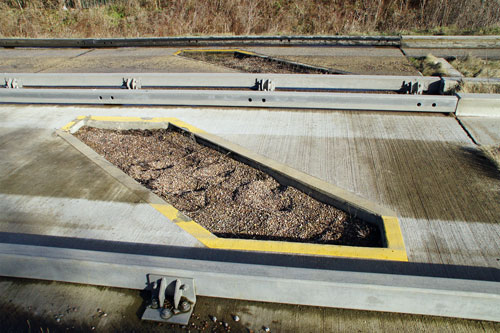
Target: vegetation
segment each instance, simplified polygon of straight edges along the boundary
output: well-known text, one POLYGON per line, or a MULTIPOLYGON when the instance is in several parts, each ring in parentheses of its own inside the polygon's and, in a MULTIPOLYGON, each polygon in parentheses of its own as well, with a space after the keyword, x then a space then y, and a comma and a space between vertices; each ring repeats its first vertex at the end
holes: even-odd
POLYGON ((417 70, 425 76, 443 76, 446 74, 441 64, 439 63, 437 58, 431 54, 429 54, 424 58, 409 58, 410 61, 417 70))
POLYGON ((477 57, 469 56, 465 58, 454 59, 450 64, 459 71, 466 77, 479 77, 481 78, 500 77, 500 61, 496 60, 482 59, 477 57))
POLYGON ((500 171, 500 146, 498 145, 489 145, 485 146, 481 146, 480 148, 485 157, 488 158, 500 171))
POLYGON ((479 93, 496 94, 500 94, 500 84, 496 83, 475 83, 465 82, 467 83, 463 83, 457 87, 454 91, 456 92, 469 93, 479 93))
POLYGON ((216 34, 381 34, 415 33, 436 34, 498 34, 500 30, 500 2, 496 0, 274 0, 213 0, 209 1, 189 0, 0 0, 0 10, 2 17, 0 36, 7 37, 120 37, 216 34))

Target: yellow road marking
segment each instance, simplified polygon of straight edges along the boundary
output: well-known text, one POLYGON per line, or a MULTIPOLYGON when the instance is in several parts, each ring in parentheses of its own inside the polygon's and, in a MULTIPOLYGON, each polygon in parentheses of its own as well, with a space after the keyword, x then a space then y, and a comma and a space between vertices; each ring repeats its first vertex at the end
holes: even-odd
POLYGON ((251 51, 247 51, 239 49, 182 49, 177 51, 172 55, 178 55, 182 53, 204 53, 202 52, 209 53, 232 53, 236 52, 249 55, 257 55, 251 51))
MULTIPOLYGON (((88 117, 82 116, 77 117, 78 120, 85 119, 96 121, 109 122, 141 122, 158 123, 162 122, 166 123, 170 123, 176 126, 184 129, 192 133, 206 133, 206 132, 198 128, 173 117, 158 117, 146 119, 139 117, 131 117, 109 116, 92 116, 88 117)), ((60 129, 65 131, 69 131, 78 121, 72 121, 60 129)))

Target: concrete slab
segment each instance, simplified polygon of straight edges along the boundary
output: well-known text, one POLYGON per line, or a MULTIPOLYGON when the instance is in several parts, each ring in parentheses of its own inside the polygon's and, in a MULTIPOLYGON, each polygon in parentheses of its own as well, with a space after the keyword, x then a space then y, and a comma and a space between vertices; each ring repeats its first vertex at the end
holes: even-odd
MULTIPOLYGON (((0 231, 43 233, 50 235, 72 235, 139 242, 147 240, 163 244, 165 237, 170 237, 165 228, 149 209, 134 201, 134 196, 89 166, 76 153, 67 155, 67 148, 51 135, 54 129, 59 128, 80 115, 175 117, 312 175, 345 188, 397 211, 400 216, 409 259, 423 271, 430 270, 442 276, 457 275, 499 281, 500 244, 499 175, 477 152, 476 148, 453 117, 433 115, 308 111, 160 108, 15 106, 2 105, 0 109, 0 193, 0 231), (17 174, 26 196, 19 190, 4 193, 5 186, 14 187, 8 176, 17 174), (147 225, 123 227, 123 219, 143 223, 138 214, 144 214, 153 220, 147 225), (57 173, 41 169, 41 163, 63 164, 71 167, 57 168, 57 173), (101 193, 111 194, 118 202, 105 201, 101 193), (84 186, 88 191, 72 194, 71 188, 84 186), (61 192, 50 191, 50 187, 62 183, 61 192), (94 180, 98 177, 104 182, 101 188, 94 180), (88 176, 70 178, 77 172, 88 176), (61 155, 70 156, 64 163, 61 155), (26 132, 34 133, 30 140, 26 132), (86 222, 78 219, 88 217, 86 222)), ((167 328, 138 321, 142 310, 140 293, 136 291, 15 279, 0 279, 0 316, 4 325, 19 330, 57 329, 84 330, 116 330, 157 331, 167 328), (105 318, 97 309, 108 313, 105 318), (74 307, 76 312, 67 312, 74 307)), ((319 308, 204 298, 199 298, 193 318, 196 327, 210 321, 207 315, 215 315, 221 321, 229 322, 234 331, 247 327, 255 331, 266 325, 274 331, 292 331, 307 330, 323 332, 359 330, 363 331, 407 329, 474 332, 479 330, 494 331, 499 330, 498 323, 398 314, 319 308), (230 314, 239 314, 242 327, 231 321, 230 314)), ((318 265, 340 265, 335 263, 317 261, 318 265)), ((171 330, 183 330, 178 327, 166 327, 171 330)), ((382 263, 376 267, 388 267, 382 263)))
POLYGON ((477 143, 481 145, 500 145, 500 117, 458 117, 467 130, 477 143))
POLYGON ((134 192, 117 181, 55 134, 49 129, 0 128, 0 212, 0 231, 86 238, 162 244, 173 242, 178 245, 203 246, 196 239, 183 231, 138 197, 134 192))
MULTIPOLYGON (((172 55, 181 48, 133 48, 91 49, 42 49, 30 48, 0 49, 0 72, 44 72, 48 73, 67 72, 104 72, 108 73, 127 72, 235 72, 235 70, 183 57, 172 55)), ((403 55, 398 48, 386 47, 244 47, 243 49, 271 56, 304 63, 310 65, 328 67, 360 74, 418 75, 418 73, 403 55)), ((197 49, 206 49, 206 47, 189 47, 197 49)), ((215 47, 222 50, 227 48, 215 47)))
POLYGON ((234 72, 232 69, 172 55, 178 49, 166 48, 127 48, 105 49, 27 49, 1 49, 0 54, 0 71, 11 72, 44 72, 48 73, 69 72, 79 73, 84 72, 102 72, 106 73, 127 72, 155 72, 159 73, 170 72, 234 72))
POLYGON ((168 108, 114 108, 3 106, 0 110, 0 125, 12 132, 15 128, 59 128, 80 115, 175 117, 273 159, 348 190, 397 212, 401 219, 401 226, 410 262, 453 265, 464 272, 468 271, 464 266, 492 268, 481 273, 471 268, 471 276, 485 274, 494 279, 500 264, 500 215, 499 198, 500 176, 496 169, 481 157, 477 148, 453 117, 441 115, 394 114, 347 112, 259 110, 168 108))
POLYGON ((324 67, 345 71, 358 74, 375 75, 419 75, 418 71, 413 67, 398 48, 378 47, 319 47, 315 48, 297 47, 256 47, 244 49, 266 55, 295 62, 303 63, 309 65, 324 67))
POLYGON ((311 56, 322 57, 320 56, 335 57, 364 56, 365 57, 401 57, 402 54, 399 48, 395 47, 344 47, 336 46, 326 47, 328 46, 320 47, 298 47, 296 46, 282 47, 276 46, 278 47, 242 47, 246 50, 270 56, 311 56))

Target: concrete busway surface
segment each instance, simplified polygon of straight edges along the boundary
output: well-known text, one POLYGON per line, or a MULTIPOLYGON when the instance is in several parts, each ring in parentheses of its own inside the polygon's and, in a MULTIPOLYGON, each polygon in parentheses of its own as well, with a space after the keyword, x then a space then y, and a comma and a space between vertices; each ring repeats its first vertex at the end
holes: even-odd
MULTIPOLYGON (((180 50, 187 49, 210 50, 217 49, 228 49, 228 47, 202 47, 196 46, 180 47, 140 47, 94 49, 56 48, 0 48, 0 72, 19 72, 52 73, 62 72, 73 73, 102 72, 111 73, 130 72, 157 73, 180 72, 236 72, 236 70, 174 54, 180 50)), ((271 47, 252 47, 241 45, 241 49, 285 60, 295 61, 309 65, 324 67, 352 72, 358 74, 395 75, 419 75, 417 70, 413 67, 397 47, 372 48, 362 47, 271 47)))
MULTIPOLYGON (((117 183, 106 181, 100 186, 94 179, 107 177, 88 164, 52 136, 53 131, 80 115, 141 116, 173 116, 269 157, 347 189, 398 212, 410 263, 405 269, 388 263, 317 259, 316 267, 332 265, 341 270, 375 271, 380 273, 403 272, 416 275, 473 279, 488 282, 499 281, 499 222, 498 172, 478 153, 478 149, 453 117, 441 115, 391 114, 356 112, 210 109, 148 108, 14 106, 2 105, 0 109, 0 153, 1 231, 100 239, 136 242, 151 241, 160 245, 167 239, 198 248, 197 241, 167 226, 154 211, 134 201, 134 196, 117 183), (131 232, 126 232, 122 225, 131 221, 131 232), (71 165, 74 170, 67 170, 59 165, 71 165), (38 161, 49 164, 43 169, 38 161), (111 209, 112 219, 104 210, 111 209), (88 207, 100 207, 91 212, 88 207)), ((403 325, 410 330, 472 331, 500 329, 497 323, 347 310, 325 309, 210 299, 196 305, 204 315, 217 313, 220 319, 234 309, 247 315, 241 315, 255 331, 267 324, 274 330, 361 331, 400 330, 403 325)), ((0 287, 4 296, 0 302, 1 313, 16 313, 21 318, 40 318, 58 326, 52 314, 65 311, 69 303, 81 306, 77 321, 81 327, 104 329, 133 327, 152 331, 158 328, 138 322, 135 312, 140 308, 140 297, 133 292, 86 286, 1 279, 0 287), (105 306, 115 312, 107 318, 96 317, 96 308, 105 306)), ((111 55, 121 51, 103 50, 103 57, 94 60, 96 71, 132 72, 134 68, 146 71, 203 71, 211 66, 196 61, 166 62, 160 66, 138 56, 132 64, 126 60, 133 55, 124 50, 121 58, 106 60, 104 53, 111 55), (104 67, 98 68, 99 61, 104 61, 104 67)), ((73 64, 47 63, 59 50, 50 50, 44 61, 28 59, 34 54, 23 50, 1 50, 25 55, 24 61, 2 56, 4 72, 24 71, 31 66, 38 71, 71 71, 73 64)), ((462 125, 469 126, 480 117, 461 117, 462 125)), ((84 60, 75 71, 88 72, 90 62, 84 60)), ((480 127, 472 134, 475 139, 485 133, 480 127)), ((213 65, 208 71, 228 71, 222 67, 213 65)), ((67 51, 75 54, 65 58, 86 54, 67 51)), ((22 328, 30 324, 23 319, 22 328)))
MULTIPOLYGON (((213 109, 95 108, 27 106, 5 106, 1 107, 2 137, 2 200, 4 220, 1 231, 29 232, 33 228, 38 232, 64 236, 84 235, 85 229, 95 237, 113 240, 128 236, 130 241, 146 241, 151 237, 161 239, 156 227, 162 224, 151 210, 150 227, 136 225, 138 232, 126 232, 115 223, 127 216, 141 216, 142 210, 132 213, 137 206, 124 188, 105 184, 106 175, 95 176, 101 171, 85 168, 83 162, 77 162, 77 153, 58 138, 52 135, 53 131, 80 115, 173 116, 257 152, 351 191, 396 211, 399 215, 410 262, 417 262, 498 268, 500 255, 498 243, 499 230, 497 223, 500 213, 498 205, 498 193, 494 190, 499 183, 499 177, 493 166, 481 158, 476 147, 454 117, 442 115, 392 114, 347 112, 213 109), (102 205, 113 210, 112 220, 103 219, 108 214, 102 209, 89 212, 89 205, 102 205), (58 211, 57 219, 51 219, 54 209, 58 211), (35 222, 39 220, 51 220, 50 224, 35 222), (72 168, 64 167, 67 163, 74 163, 72 168), (105 214, 102 218, 92 214, 105 214)), ((497 276, 494 270, 484 276, 497 276)))
MULTIPOLYGON (((442 115, 399 114, 294 110, 213 109, 15 106, 4 105, 0 108, 1 148, 1 216, 0 231, 9 232, 158 244, 201 246, 195 239, 175 228, 150 207, 139 204, 132 194, 52 133, 80 115, 175 117, 269 157, 344 188, 396 211, 399 216, 411 267, 377 263, 356 265, 349 261, 337 262, 338 268, 378 272, 382 273, 405 272, 410 274, 490 281, 499 281, 500 238, 498 192, 500 178, 497 170, 480 156, 476 147, 454 117, 442 115)), ((327 261, 318 259, 315 266, 329 265, 327 261)))

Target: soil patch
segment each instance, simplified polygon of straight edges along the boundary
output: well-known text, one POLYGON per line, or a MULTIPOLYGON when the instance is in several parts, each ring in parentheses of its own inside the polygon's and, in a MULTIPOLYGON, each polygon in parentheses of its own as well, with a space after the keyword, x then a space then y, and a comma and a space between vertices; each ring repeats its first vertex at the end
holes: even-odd
POLYGON ((170 129, 148 130, 107 130, 88 127, 83 127, 74 135, 102 156, 217 236, 222 237, 293 241, 358 246, 382 247, 381 234, 377 227, 353 217, 334 207, 320 202, 293 187, 282 185, 268 175, 215 150, 197 143, 189 134, 170 129))
POLYGON ((328 71, 330 70, 319 69, 315 69, 297 64, 290 63, 277 59, 261 57, 249 55, 237 52, 184 52, 180 54, 185 57, 223 66, 247 73, 266 73, 289 74, 333 74, 328 71))
POLYGON ((281 57, 285 60, 302 63, 307 65, 323 67, 329 68, 333 70, 365 75, 418 75, 418 71, 413 66, 406 57, 402 56, 394 57, 396 56, 374 56, 374 57, 358 55, 360 56, 290 56, 286 55, 281 57))

